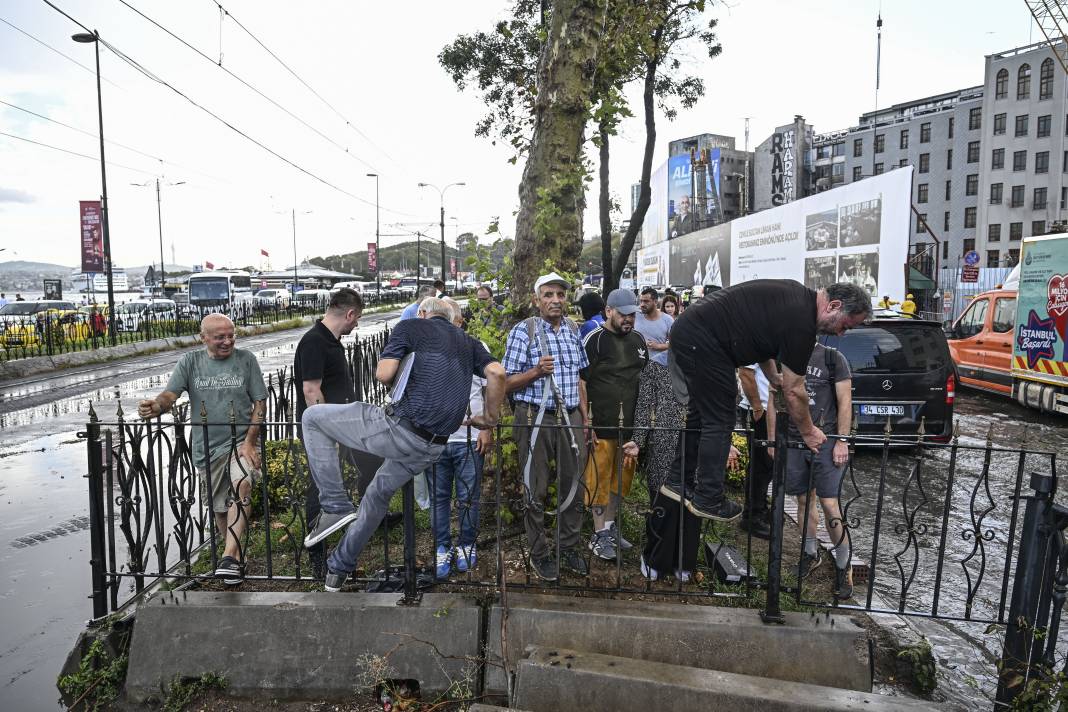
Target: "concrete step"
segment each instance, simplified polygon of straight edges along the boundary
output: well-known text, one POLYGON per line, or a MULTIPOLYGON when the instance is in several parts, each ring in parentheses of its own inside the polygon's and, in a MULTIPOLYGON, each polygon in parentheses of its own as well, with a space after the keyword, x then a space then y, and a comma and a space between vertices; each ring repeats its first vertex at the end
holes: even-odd
MULTIPOLYGON (((914 712, 937 709, 933 703, 882 696, 869 693, 697 668, 553 647, 531 646, 518 666, 513 707, 531 712, 556 712, 563 710, 626 712, 647 712, 651 710, 709 710, 728 709, 732 712, 840 712, 862 710, 869 712, 914 712)), ((811 667, 823 667, 828 663, 819 656, 809 657, 811 667)))
MULTIPOLYGON (((845 616, 786 612, 784 625, 763 624, 755 610, 658 602, 612 600, 509 593, 506 641, 508 671, 514 673, 528 645, 553 646, 655 662, 870 692, 872 677, 868 633, 845 616)), ((507 694, 507 680, 502 664, 501 605, 492 607, 487 630, 486 693, 507 694)))

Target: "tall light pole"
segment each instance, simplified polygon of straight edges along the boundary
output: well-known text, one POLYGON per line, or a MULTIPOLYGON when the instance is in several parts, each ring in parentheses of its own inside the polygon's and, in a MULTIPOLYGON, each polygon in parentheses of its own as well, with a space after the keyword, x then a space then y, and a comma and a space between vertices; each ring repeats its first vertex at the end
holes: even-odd
POLYGON ((443 282, 447 273, 446 267, 445 248, 445 236, 444 232, 445 226, 445 214, 443 198, 444 194, 450 187, 457 186, 465 186, 466 182, 457 182, 449 184, 439 189, 436 185, 423 182, 419 182, 418 187, 429 187, 434 189, 439 193, 440 211, 440 240, 441 262, 441 277, 443 282))
POLYGON ((376 209, 376 239, 375 243, 376 249, 376 279, 377 301, 381 304, 381 282, 380 278, 381 266, 380 239, 380 228, 379 215, 380 211, 379 196, 379 175, 374 173, 368 173, 366 177, 374 177, 376 184, 376 199, 375 203, 376 209))
MULTIPOLYGON (((291 209, 292 229, 292 239, 294 263, 293 269, 294 283, 293 281, 292 295, 296 294, 299 282, 298 271, 297 245, 296 238, 296 213, 295 208, 291 209)), ((313 211, 302 211, 302 215, 310 214, 313 211)), ((278 214, 284 214, 284 211, 274 211, 278 214)))
MULTIPOLYGON (((160 296, 165 296, 164 292, 165 282, 165 268, 162 227, 161 210, 161 183, 159 178, 155 178, 155 183, 157 199, 157 211, 159 235, 160 258, 161 258, 159 278, 160 296)), ((151 185, 150 181, 145 183, 131 183, 132 186, 145 187, 151 185)), ((176 186, 185 184, 185 181, 180 181, 173 183, 168 183, 168 186, 176 186)))
POLYGON ((101 202, 103 230, 103 244, 107 284, 108 302, 108 323, 109 339, 112 346, 116 345, 115 307, 110 239, 109 218, 107 195, 106 170, 102 105, 101 77, 99 59, 99 33, 95 30, 91 33, 79 33, 72 35, 72 40, 81 43, 93 43, 95 51, 96 81, 97 88, 100 159, 102 186, 101 202))

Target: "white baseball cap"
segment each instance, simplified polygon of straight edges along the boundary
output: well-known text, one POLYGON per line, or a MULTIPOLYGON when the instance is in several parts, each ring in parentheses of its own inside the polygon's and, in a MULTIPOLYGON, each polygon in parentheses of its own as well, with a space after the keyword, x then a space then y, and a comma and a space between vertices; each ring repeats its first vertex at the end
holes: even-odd
POLYGON ((548 284, 558 284, 564 287, 565 291, 571 287, 570 282, 556 272, 551 272, 551 273, 540 276, 536 281, 534 285, 534 291, 536 295, 539 291, 541 286, 548 284))

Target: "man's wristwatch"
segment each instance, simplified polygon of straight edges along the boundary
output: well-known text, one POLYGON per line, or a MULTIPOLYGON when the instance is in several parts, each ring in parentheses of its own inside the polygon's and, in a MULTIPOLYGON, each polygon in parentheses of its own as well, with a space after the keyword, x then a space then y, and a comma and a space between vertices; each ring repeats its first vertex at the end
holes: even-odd
POLYGON ((837 440, 840 442, 848 444, 849 440, 849 438, 845 436, 837 436, 837 440))

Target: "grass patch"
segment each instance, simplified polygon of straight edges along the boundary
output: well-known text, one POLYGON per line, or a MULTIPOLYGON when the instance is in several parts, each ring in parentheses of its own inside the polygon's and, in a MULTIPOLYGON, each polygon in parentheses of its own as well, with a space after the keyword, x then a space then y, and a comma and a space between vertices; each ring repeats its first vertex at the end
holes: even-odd
POLYGON ((128 655, 124 653, 115 657, 110 654, 101 640, 97 639, 92 642, 86 653, 82 658, 77 672, 58 678, 58 688, 74 700, 68 709, 92 711, 103 709, 117 698, 124 684, 128 662, 128 655))
POLYGON ((225 677, 210 672, 202 674, 199 678, 184 679, 176 678, 169 684, 166 697, 161 708, 163 712, 180 712, 201 693, 208 690, 223 690, 227 687, 228 683, 225 677))

